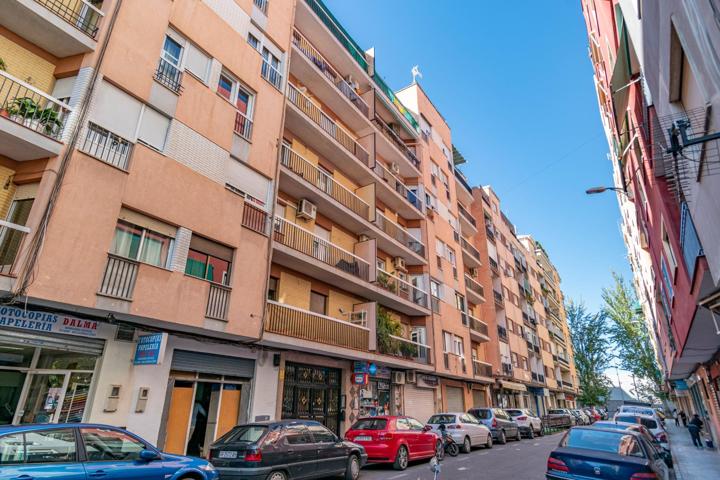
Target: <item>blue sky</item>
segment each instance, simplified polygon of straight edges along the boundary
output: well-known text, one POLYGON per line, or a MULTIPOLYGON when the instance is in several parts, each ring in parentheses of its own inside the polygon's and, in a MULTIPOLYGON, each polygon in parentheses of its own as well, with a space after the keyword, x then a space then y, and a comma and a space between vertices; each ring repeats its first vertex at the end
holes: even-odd
POLYGON ((566 297, 584 301, 592 311, 601 307, 601 288, 611 284, 611 270, 630 276, 625 249, 619 229, 619 212, 614 194, 587 196, 583 191, 590 186, 612 184, 611 166, 606 157, 608 149, 600 121, 587 50, 587 38, 579 2, 570 0, 509 2, 410 0, 325 0, 326 4, 362 48, 375 47, 377 70, 394 90, 411 83, 411 66, 418 64, 424 77, 419 81, 452 128, 453 142, 469 162, 462 168, 473 185, 491 184, 499 195, 505 212, 522 233, 529 233, 542 242, 560 272, 566 297))

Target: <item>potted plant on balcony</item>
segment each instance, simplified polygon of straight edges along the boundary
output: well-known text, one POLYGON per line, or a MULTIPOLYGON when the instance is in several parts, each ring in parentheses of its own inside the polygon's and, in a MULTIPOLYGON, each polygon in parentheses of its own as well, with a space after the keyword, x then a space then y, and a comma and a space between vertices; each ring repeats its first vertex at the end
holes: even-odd
POLYGON ((39 124, 44 128, 45 134, 52 136, 56 136, 62 129, 64 123, 60 120, 60 116, 58 111, 51 107, 46 107, 39 112, 38 116, 39 124))
POLYGON ((377 277, 377 283, 383 288, 393 293, 397 293, 397 285, 391 279, 389 275, 383 272, 378 272, 377 277))
POLYGON ((7 67, 7 66, 3 58, 1 56, 0 59, 0 71, 6 71, 7 67))
POLYGON ((33 121, 37 121, 37 113, 40 108, 38 104, 30 97, 19 97, 21 98, 16 98, 10 102, 8 109, 9 117, 16 122, 21 123, 30 127, 33 121))
POLYGON ((399 321, 391 317, 388 311, 382 307, 378 307, 377 314, 377 348, 381 353, 393 355, 397 354, 398 350, 398 341, 392 338, 392 336, 397 336, 401 333, 402 327, 399 321))

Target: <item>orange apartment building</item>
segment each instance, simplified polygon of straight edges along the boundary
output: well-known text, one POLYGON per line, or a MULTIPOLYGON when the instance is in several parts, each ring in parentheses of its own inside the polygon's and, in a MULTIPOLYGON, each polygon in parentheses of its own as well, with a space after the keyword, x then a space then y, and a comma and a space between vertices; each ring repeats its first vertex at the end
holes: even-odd
POLYGON ((169 452, 198 455, 235 423, 258 418, 314 418, 341 434, 360 416, 407 413, 424 421, 435 412, 496 403, 529 405, 529 388, 563 389, 548 378, 575 379, 550 360, 561 350, 549 327, 537 326, 545 284, 555 295, 562 334, 567 337, 557 271, 536 261, 531 241, 524 247, 491 190, 472 189, 456 167, 465 160, 453 144, 450 127, 418 83, 394 92, 375 70, 374 52, 362 50, 320 0, 154 0, 151 16, 141 0, 8 0, 0 11, 0 246, 0 403, 11 406, 0 413, 0 423, 92 421, 126 426, 169 452), (550 351, 532 349, 548 341, 550 351))

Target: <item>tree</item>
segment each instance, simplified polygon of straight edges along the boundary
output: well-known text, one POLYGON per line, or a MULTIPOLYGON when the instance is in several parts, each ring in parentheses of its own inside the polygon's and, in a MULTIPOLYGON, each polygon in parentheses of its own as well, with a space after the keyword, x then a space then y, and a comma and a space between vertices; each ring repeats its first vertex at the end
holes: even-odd
POLYGON ((621 368, 628 371, 636 377, 638 385, 636 396, 648 399, 653 397, 664 398, 661 388, 663 382, 661 373, 642 310, 638 307, 634 291, 624 280, 622 276, 613 272, 614 284, 613 288, 604 288, 602 296, 605 305, 603 310, 610 321, 609 335, 612 342, 615 346, 615 354, 621 368))
POLYGON ((607 397, 611 383, 604 372, 609 367, 612 357, 610 343, 607 334, 607 323, 603 313, 591 314, 587 312, 584 304, 571 301, 566 306, 567 317, 574 353, 575 364, 581 391, 578 397, 578 401, 585 405, 601 405, 607 397))

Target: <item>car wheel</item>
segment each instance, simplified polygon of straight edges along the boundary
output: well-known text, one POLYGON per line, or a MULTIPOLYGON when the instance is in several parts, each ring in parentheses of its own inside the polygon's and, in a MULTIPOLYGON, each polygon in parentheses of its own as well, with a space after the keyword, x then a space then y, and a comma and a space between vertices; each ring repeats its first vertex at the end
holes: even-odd
POLYGON ((403 445, 401 445, 398 450, 395 460, 392 467, 396 470, 404 470, 408 467, 409 456, 407 448, 403 445))
POLYGON ((501 430, 498 436, 498 444, 504 445, 508 442, 507 441, 504 430, 501 430))
POLYGON ((346 468, 345 477, 344 475, 345 480, 357 480, 360 474, 360 461, 357 455, 352 454, 348 459, 348 463, 346 468))
POLYGON ((522 434, 519 428, 517 430, 517 434, 515 440, 517 441, 521 441, 522 439, 522 434))
POLYGON ((489 432, 488 434, 487 441, 486 440, 485 448, 490 449, 493 447, 493 443, 492 436, 489 432))
POLYGON ((287 475, 283 472, 279 471, 274 471, 276 472, 272 472, 268 475, 267 480, 288 480, 288 479, 287 475))
POLYGON ((544 435, 542 425, 538 428, 537 433, 537 435, 541 437, 544 435))
POLYGON ((528 438, 530 439, 534 439, 535 438, 535 434, 534 429, 531 425, 531 427, 528 434, 528 438))
POLYGON ((462 452, 466 454, 471 453, 472 445, 469 437, 465 437, 464 442, 463 440, 462 452))

